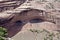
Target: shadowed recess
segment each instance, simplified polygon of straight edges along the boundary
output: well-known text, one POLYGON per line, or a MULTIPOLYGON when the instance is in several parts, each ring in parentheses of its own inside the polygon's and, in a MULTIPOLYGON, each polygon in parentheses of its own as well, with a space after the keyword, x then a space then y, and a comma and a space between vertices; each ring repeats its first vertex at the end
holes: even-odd
POLYGON ((10 22, 14 17, 13 17, 9 19, 0 19, 0 25, 10 22))
POLYGON ((44 20, 36 18, 35 19, 31 19, 30 22, 33 23, 39 23, 44 21, 44 20))
POLYGON ((18 26, 22 26, 23 22, 19 20, 15 22, 15 25, 18 26))

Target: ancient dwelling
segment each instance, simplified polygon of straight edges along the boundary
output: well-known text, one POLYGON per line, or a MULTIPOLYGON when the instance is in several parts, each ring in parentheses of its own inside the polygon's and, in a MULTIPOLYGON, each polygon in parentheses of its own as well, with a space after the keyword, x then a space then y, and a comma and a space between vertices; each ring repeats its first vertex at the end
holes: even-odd
POLYGON ((42 28, 48 30, 54 30, 52 31, 57 30, 59 31, 60 29, 60 23, 59 25, 60 21, 60 8, 59 10, 60 5, 59 7, 60 3, 52 1, 46 0, 48 1, 40 1, 39 3, 39 0, 9 0, 3 1, 4 0, 0 1, 0 26, 2 26, 8 29, 9 37, 11 37, 17 34, 18 32, 26 30, 30 28, 42 28), (55 3, 52 3, 53 2, 55 3), (58 5, 57 6, 57 4, 58 4, 58 5), (12 32, 13 32, 13 33, 12 34, 12 32))

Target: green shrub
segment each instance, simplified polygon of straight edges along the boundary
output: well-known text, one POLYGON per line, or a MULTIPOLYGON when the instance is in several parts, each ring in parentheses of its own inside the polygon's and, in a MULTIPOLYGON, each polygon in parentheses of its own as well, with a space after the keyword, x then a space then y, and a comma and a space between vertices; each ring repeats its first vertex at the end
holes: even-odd
POLYGON ((7 30, 5 28, 1 27, 0 28, 0 40, 4 40, 4 38, 5 38, 7 34, 7 30))

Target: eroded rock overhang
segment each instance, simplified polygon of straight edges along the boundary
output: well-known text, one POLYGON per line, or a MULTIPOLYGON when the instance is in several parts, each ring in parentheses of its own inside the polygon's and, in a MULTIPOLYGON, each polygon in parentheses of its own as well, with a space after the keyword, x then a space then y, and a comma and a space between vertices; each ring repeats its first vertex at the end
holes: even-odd
MULTIPOLYGON (((36 1, 27 1, 18 7, 12 10, 8 10, 3 12, 0 12, 1 13, 0 18, 5 18, 3 19, 8 18, 11 16, 12 16, 12 13, 14 17, 16 14, 20 14, 22 12, 26 10, 31 10, 32 9, 41 11, 42 10, 43 11, 42 15, 43 13, 42 18, 44 16, 48 21, 52 21, 58 23, 59 19, 60 19, 59 14, 60 16, 59 12, 60 14, 59 5, 56 5, 60 3, 58 2, 53 2, 55 3, 49 2, 40 2, 39 4, 39 2, 35 0, 36 1), (4 14, 6 15, 1 15, 4 14), (33 4, 32 5, 32 3, 33 3, 33 4), (47 7, 46 8, 46 6, 47 6, 47 7), (7 17, 7 15, 8 15, 8 16, 7 17)), ((40 12, 40 14, 41 14, 41 13, 40 12)))

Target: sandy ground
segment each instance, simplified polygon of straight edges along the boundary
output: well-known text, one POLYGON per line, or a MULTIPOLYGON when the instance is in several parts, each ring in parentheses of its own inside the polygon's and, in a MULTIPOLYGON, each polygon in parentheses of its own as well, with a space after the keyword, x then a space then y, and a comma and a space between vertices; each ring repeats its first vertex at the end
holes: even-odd
MULTIPOLYGON (((57 26, 54 24, 49 22, 42 22, 42 23, 33 23, 33 24, 32 23, 27 23, 26 25, 24 25, 24 27, 21 29, 21 31, 17 33, 15 36, 12 37, 13 40, 34 40, 35 38, 34 34, 28 31, 30 29, 38 29, 38 30, 45 29, 49 31, 57 30, 57 26)), ((42 35, 41 34, 38 34, 38 36, 41 35, 40 37, 37 37, 38 38, 38 40, 41 38, 42 38, 41 40, 43 40, 43 37, 44 37, 45 33, 42 34, 42 35), (43 34, 44 34, 44 35, 43 34), (42 35, 43 35, 43 36, 42 35)))

